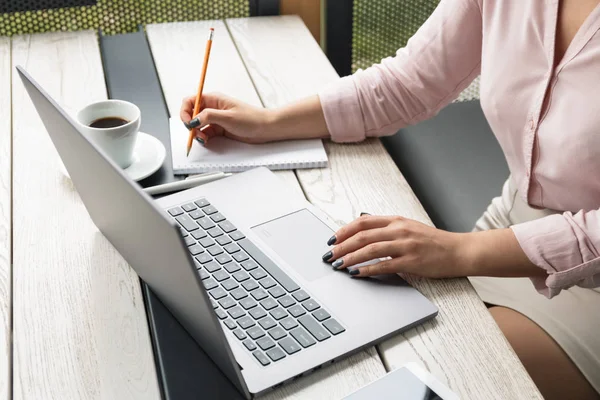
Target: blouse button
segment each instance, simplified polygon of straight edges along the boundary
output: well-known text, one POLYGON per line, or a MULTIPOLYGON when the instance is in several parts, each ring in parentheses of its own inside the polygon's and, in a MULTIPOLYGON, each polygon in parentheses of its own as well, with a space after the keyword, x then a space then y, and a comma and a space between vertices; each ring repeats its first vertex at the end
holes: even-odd
POLYGON ((530 129, 533 130, 534 130, 534 128, 535 124, 533 119, 531 119, 530 122, 530 129))

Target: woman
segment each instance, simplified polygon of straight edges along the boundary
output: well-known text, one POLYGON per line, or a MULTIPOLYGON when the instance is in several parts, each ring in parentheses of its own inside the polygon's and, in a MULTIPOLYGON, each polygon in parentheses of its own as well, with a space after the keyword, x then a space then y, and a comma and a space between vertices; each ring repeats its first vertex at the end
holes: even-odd
MULTIPOLYGON (((203 100, 203 110, 192 123, 203 129, 196 134, 207 140, 219 134, 250 143, 303 138, 328 138, 340 142, 360 141, 366 137, 393 134, 404 126, 430 118, 459 94, 476 76, 481 75, 481 103, 485 114, 504 151, 511 173, 499 197, 494 199, 471 233, 449 233, 400 217, 364 216, 341 228, 330 241, 333 250, 323 257, 339 270, 376 257, 392 257, 377 264, 352 271, 358 277, 384 273, 405 272, 436 278, 468 275, 470 279, 543 395, 548 399, 598 399, 600 390, 600 289, 600 248, 600 102, 596 100, 600 89, 600 0, 545 0, 519 1, 493 0, 442 0, 432 16, 396 56, 338 81, 312 97, 278 109, 259 109, 222 95, 208 93, 203 100)), ((184 100, 180 116, 186 124, 192 119, 193 97, 184 100)))

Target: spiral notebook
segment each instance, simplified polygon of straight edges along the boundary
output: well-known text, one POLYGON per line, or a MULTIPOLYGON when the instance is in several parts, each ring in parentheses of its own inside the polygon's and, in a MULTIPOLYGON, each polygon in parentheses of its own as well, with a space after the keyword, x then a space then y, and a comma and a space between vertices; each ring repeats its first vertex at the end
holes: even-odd
POLYGON ((186 155, 186 149, 189 132, 178 118, 170 118, 171 145, 173 168, 175 175, 202 173, 212 171, 235 172, 240 172, 257 167, 263 166, 273 170, 311 168, 326 167, 328 162, 327 156, 321 139, 287 141, 261 144, 246 144, 223 137, 216 137, 211 139, 207 148, 194 142, 188 158, 186 155))

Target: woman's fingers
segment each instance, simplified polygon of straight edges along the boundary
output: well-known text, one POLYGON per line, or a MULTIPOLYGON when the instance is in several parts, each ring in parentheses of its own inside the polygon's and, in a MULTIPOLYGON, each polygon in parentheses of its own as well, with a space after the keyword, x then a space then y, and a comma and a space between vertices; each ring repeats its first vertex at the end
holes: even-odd
POLYGON ((381 261, 377 263, 362 267, 353 269, 349 272, 352 277, 364 277, 381 275, 388 274, 398 273, 403 271, 403 261, 402 257, 381 261))
POLYGON ((359 231, 351 237, 334 246, 332 250, 323 256, 323 261, 333 261, 346 255, 346 254, 354 252, 372 243, 389 241, 394 239, 394 235, 391 230, 384 228, 374 228, 376 229, 371 229, 359 231))
POLYGON ((339 244, 361 231, 365 231, 371 229, 381 228, 387 226, 391 221, 391 217, 381 216, 375 216, 365 215, 356 219, 338 230, 328 243, 330 245, 335 244, 339 244))
POLYGON ((394 241, 385 241, 381 242, 377 242, 369 244, 355 251, 336 259, 331 265, 336 269, 341 269, 350 267, 354 265, 369 261, 375 259, 386 257, 397 257, 401 255, 397 247, 397 243, 394 241))
POLYGON ((182 121, 182 122, 187 123, 192 119, 192 114, 194 109, 195 101, 195 96, 190 96, 192 97, 187 97, 183 99, 182 104, 180 111, 180 117, 182 121))

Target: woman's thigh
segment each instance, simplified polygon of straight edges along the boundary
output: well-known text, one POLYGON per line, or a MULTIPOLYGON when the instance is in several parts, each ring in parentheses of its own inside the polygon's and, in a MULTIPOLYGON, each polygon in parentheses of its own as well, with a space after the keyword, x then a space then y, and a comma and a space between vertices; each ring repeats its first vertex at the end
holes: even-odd
POLYGON ((546 400, 559 399, 600 399, 600 395, 596 392, 576 366, 558 344, 540 327, 534 322, 518 312, 505 307, 494 306, 490 308, 490 312, 546 400))

